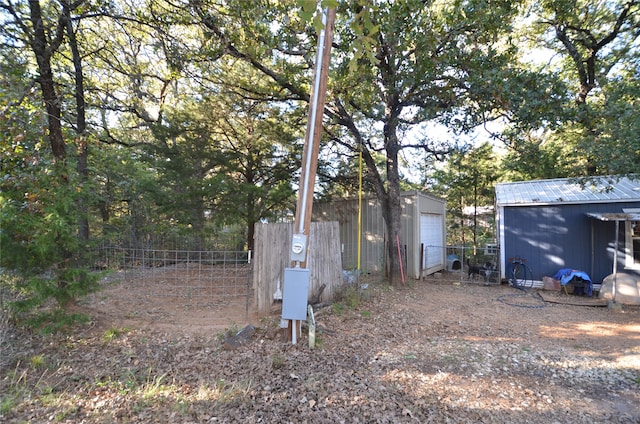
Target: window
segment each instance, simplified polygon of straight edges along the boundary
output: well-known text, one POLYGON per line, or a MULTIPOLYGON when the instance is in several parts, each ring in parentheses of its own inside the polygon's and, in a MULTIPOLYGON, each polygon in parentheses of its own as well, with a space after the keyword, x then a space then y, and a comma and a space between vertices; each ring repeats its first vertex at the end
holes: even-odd
MULTIPOLYGON (((634 221, 625 221, 625 249, 626 253, 625 268, 636 269, 640 270, 640 221, 634 219, 634 221)), ((628 213, 636 214, 640 213, 640 208, 635 208, 631 209, 623 209, 623 212, 628 213)))
POLYGON ((498 253, 498 245, 496 244, 486 244, 485 249, 485 255, 490 256, 497 255, 498 253))
POLYGON ((628 237, 627 248, 627 258, 626 265, 627 267, 640 268, 640 221, 627 221, 627 233, 628 237))

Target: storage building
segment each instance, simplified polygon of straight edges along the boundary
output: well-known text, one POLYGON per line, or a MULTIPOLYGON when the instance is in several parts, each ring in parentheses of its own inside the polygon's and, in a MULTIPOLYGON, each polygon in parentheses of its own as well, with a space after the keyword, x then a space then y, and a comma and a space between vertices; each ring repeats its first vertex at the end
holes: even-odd
POLYGON ((512 266, 512 258, 522 257, 531 271, 533 282, 540 282, 544 276, 552 276, 561 269, 574 269, 587 272, 594 284, 599 284, 616 269, 617 273, 626 273, 640 277, 640 179, 614 177, 601 177, 581 183, 570 179, 557 179, 504 183, 496 185, 496 216, 502 278, 507 278, 512 266))
MULTIPOLYGON (((399 237, 400 251, 403 258, 403 270, 406 277, 417 279, 444 269, 446 265, 445 252, 445 226, 446 202, 441 198, 419 191, 402 192, 401 198, 402 204, 401 233, 399 237)), ((351 198, 327 202, 316 202, 313 208, 313 221, 339 221, 343 264, 343 269, 356 269, 358 264, 358 230, 359 198, 351 198)), ((383 217, 380 203, 375 197, 367 196, 362 198, 361 225, 361 251, 360 268, 364 273, 384 270, 387 262, 386 253, 386 227, 383 217)))

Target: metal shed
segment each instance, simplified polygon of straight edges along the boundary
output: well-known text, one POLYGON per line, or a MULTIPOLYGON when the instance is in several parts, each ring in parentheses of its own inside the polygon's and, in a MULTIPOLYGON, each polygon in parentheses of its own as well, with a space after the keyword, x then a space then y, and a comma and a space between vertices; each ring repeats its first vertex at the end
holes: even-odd
MULTIPOLYGON (((411 191, 401 193, 402 210, 400 242, 407 277, 416 278, 442 270, 446 268, 445 247, 446 236, 445 231, 446 201, 440 198, 420 191, 411 191)), ((343 268, 354 270, 357 266, 358 225, 358 209, 359 201, 356 197, 328 202, 316 202, 313 207, 313 219, 319 221, 338 221, 340 225, 340 232, 343 254, 343 268)), ((372 196, 367 196, 362 198, 361 259, 362 272, 383 271, 386 261, 385 238, 386 229, 379 200, 372 196)))
POLYGON ((505 278, 510 268, 510 257, 524 257, 531 271, 534 282, 540 282, 544 276, 552 276, 558 269, 567 268, 578 269, 588 273, 594 283, 599 283, 614 270, 640 276, 640 221, 635 220, 640 209, 640 179, 610 176, 581 184, 569 179, 556 179, 496 184, 496 215, 502 278, 505 278), (616 221, 600 219, 611 214, 629 218, 616 221))

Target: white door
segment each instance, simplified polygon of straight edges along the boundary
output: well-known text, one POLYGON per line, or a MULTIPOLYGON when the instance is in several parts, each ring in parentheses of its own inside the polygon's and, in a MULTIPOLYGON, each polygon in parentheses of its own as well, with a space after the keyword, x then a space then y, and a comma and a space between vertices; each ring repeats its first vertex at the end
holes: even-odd
POLYGON ((420 243, 424 246, 425 254, 423 257, 423 269, 428 269, 436 266, 443 265, 444 240, 443 239, 443 222, 442 215, 434 214, 422 214, 420 218, 420 243))

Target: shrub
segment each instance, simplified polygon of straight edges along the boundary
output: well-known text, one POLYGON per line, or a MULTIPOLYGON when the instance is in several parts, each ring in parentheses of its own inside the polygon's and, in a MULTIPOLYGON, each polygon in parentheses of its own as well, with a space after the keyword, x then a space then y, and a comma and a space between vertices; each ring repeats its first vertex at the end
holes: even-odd
MULTIPOLYGON (((52 299, 57 303, 57 307, 63 310, 77 299, 97 288, 98 275, 91 274, 83 265, 83 256, 88 250, 78 238, 78 226, 79 218, 78 205, 79 187, 71 180, 73 173, 58 169, 42 159, 35 166, 25 167, 13 162, 10 176, 1 182, 0 211, 0 272, 13 278, 2 278, 0 284, 15 295, 16 300, 12 302, 11 309, 20 316, 29 315, 52 299)), ((48 311, 49 316, 60 318, 48 311)))

